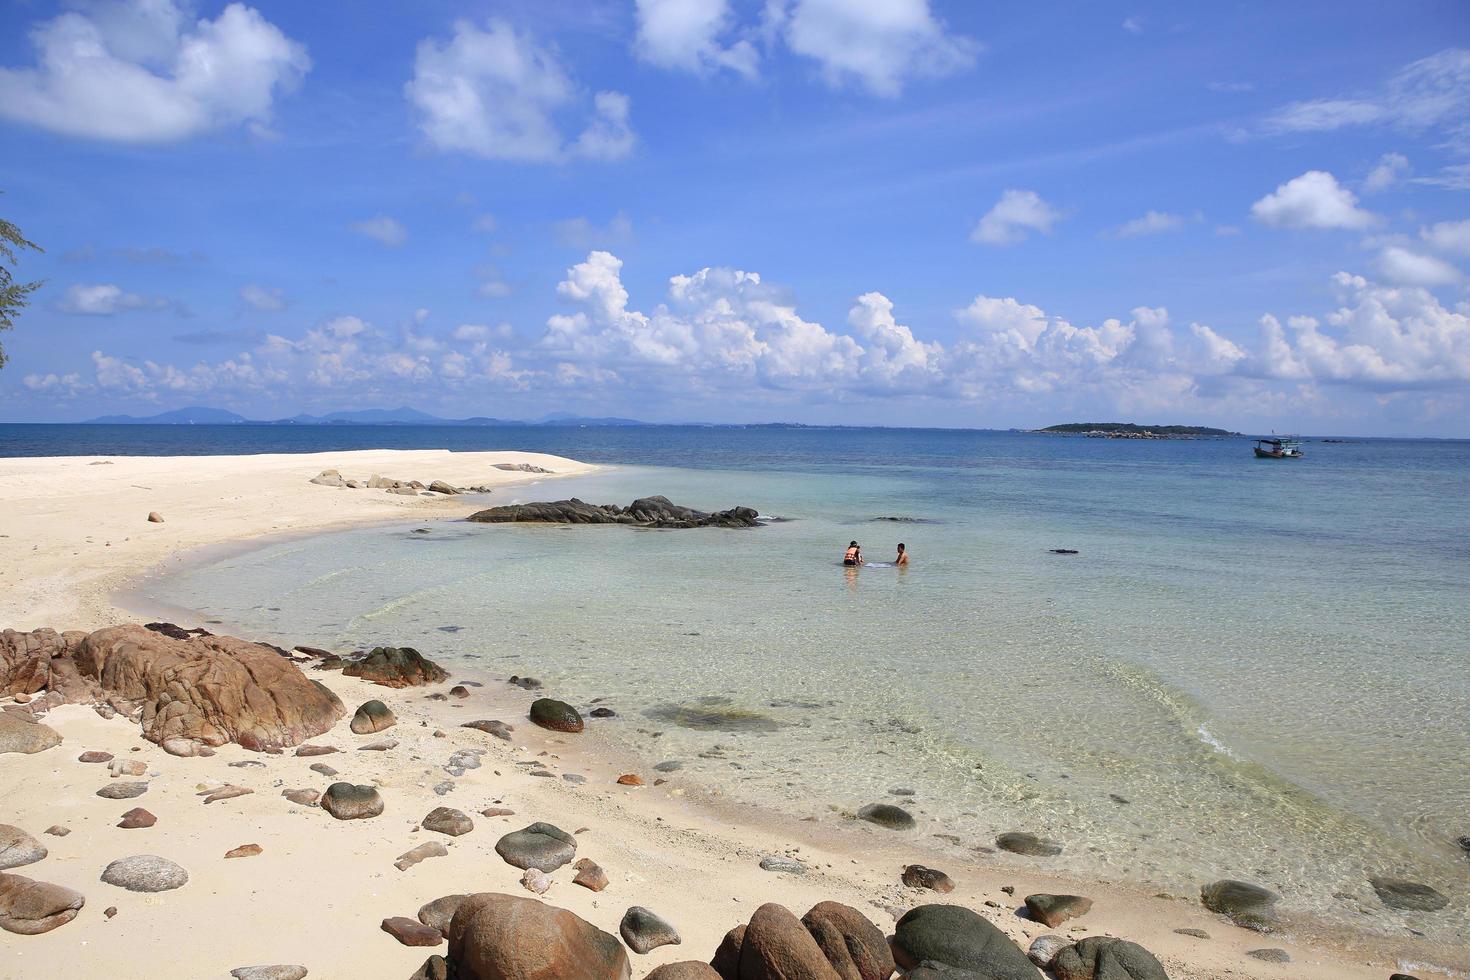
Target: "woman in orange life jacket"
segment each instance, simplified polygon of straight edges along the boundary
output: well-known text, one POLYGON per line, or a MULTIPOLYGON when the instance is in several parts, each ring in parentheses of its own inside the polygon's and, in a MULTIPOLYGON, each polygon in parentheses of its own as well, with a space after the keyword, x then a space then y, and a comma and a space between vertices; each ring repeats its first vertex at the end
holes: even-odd
POLYGON ((844 566, 858 566, 862 564, 861 553, 860 547, 856 541, 851 541, 844 555, 843 562, 844 566))

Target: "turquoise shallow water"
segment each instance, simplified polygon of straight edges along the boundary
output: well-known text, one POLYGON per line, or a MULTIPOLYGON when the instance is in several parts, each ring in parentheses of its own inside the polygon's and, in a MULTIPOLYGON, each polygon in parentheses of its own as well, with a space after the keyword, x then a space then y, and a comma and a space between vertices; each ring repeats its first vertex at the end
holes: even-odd
POLYGON ((1447 940, 1470 938, 1470 862, 1454 841, 1470 831, 1470 583, 1470 446, 1460 443, 1311 443, 1302 462, 1254 462, 1247 442, 1131 443, 984 434, 888 435, 868 446, 847 436, 772 434, 764 454, 758 437, 713 434, 641 449, 646 463, 493 495, 492 502, 570 496, 619 504, 652 492, 705 509, 745 504, 786 520, 752 531, 518 527, 436 522, 427 535, 381 526, 279 543, 187 570, 151 585, 151 596, 270 638, 344 648, 403 643, 487 675, 532 674, 573 702, 602 696, 620 712, 611 724, 652 761, 678 757, 695 778, 793 814, 829 819, 907 787, 927 829, 986 844, 998 832, 1026 828, 1063 842, 1065 867, 1189 892, 1203 880, 1238 876, 1280 888, 1290 906, 1367 928, 1415 928, 1447 940), (1423 879, 1453 899, 1449 911, 1409 918, 1382 909, 1366 880, 1371 873, 1423 879), (911 568, 842 569, 840 551, 854 537, 878 560, 903 539, 914 557, 911 568))

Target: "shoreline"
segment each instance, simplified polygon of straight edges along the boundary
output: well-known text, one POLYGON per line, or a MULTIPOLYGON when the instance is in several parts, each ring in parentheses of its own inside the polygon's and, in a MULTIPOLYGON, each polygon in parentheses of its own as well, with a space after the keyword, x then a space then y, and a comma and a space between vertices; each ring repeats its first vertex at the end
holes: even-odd
MULTIPOLYGON (((412 914, 419 904, 454 891, 494 890, 523 895, 516 873, 493 856, 465 868, 457 850, 471 849, 483 859, 495 836, 536 819, 555 819, 569 829, 591 825, 588 853, 607 869, 614 885, 600 895, 575 888, 563 874, 546 899, 614 932, 622 907, 643 904, 672 918, 685 941, 636 959, 634 977, 659 964, 684 959, 706 959, 727 929, 745 920, 761 901, 780 901, 798 914, 824 898, 848 902, 870 916, 886 932, 892 931, 893 912, 929 902, 961 903, 986 915, 1025 948, 1035 936, 1055 932, 1074 936, 1107 934, 1135 940, 1161 958, 1173 977, 1385 977, 1402 963, 1432 959, 1463 970, 1450 954, 1377 934, 1315 928, 1311 920, 1287 919, 1299 931, 1268 935, 1247 932, 1202 909, 1195 895, 1155 898, 1144 887, 1033 868, 1015 868, 929 842, 926 831, 905 835, 860 824, 816 826, 741 802, 705 787, 684 785, 675 772, 659 787, 633 747, 602 736, 592 721, 585 736, 559 736, 535 728, 525 721, 525 708, 536 695, 504 684, 486 673, 465 702, 429 701, 424 697, 452 684, 392 691, 336 674, 308 671, 337 692, 350 711, 368 697, 386 701, 400 719, 389 733, 410 744, 391 753, 327 757, 324 761, 349 760, 380 780, 390 804, 389 818, 364 829, 325 819, 333 861, 347 866, 347 888, 365 880, 391 894, 354 896, 340 915, 333 913, 333 935, 342 935, 342 955, 323 961, 309 926, 251 904, 252 933, 272 934, 300 956, 259 950, 252 956, 236 942, 219 953, 237 956, 229 965, 207 963, 213 973, 254 962, 302 962, 316 975, 407 976, 430 951, 402 948, 376 929, 380 918, 412 914), (450 861, 430 861, 402 874, 391 869, 392 858, 427 836, 412 829, 387 830, 442 803, 475 813, 476 832, 452 842, 450 861), (1021 896, 1030 892, 1072 890, 1095 899, 1094 911, 1053 931, 1014 914, 1021 896), (446 799, 431 792, 438 758, 462 747, 488 748, 484 769, 469 772, 446 799), (947 870, 958 886, 949 896, 906 888, 897 881, 902 865, 918 861, 947 870), (550 752, 557 770, 587 775, 590 782, 580 787, 559 779, 533 779, 514 764, 550 752), (501 717, 517 728, 513 747, 459 727, 455 718, 501 717), (812 868, 802 877, 761 871, 757 863, 761 855, 794 852, 812 868), (499 798, 513 799, 518 816, 481 821, 477 809, 499 798), (1245 952, 1265 947, 1286 948, 1294 961, 1286 967, 1246 957, 1245 952), (645 772, 650 786, 635 788, 614 785, 618 772, 645 772), (691 895, 686 883, 692 878, 708 886, 709 895, 691 895), (1176 928, 1206 929, 1208 941, 1175 933, 1176 928), (448 738, 436 740, 428 732, 441 726, 448 738), (1002 885, 1015 886, 1015 898, 1002 891, 1002 885)), ((46 720, 68 739, 59 749, 5 762, 20 773, 23 788, 7 817, 35 833, 56 819, 46 819, 50 782, 60 771, 64 786, 97 774, 74 762, 78 748, 101 748, 120 753, 139 747, 162 774, 156 782, 190 783, 206 774, 251 786, 288 773, 287 786, 324 781, 306 773, 309 758, 259 756, 228 745, 213 760, 168 758, 121 721, 103 722, 81 705, 54 709, 46 720), (224 769, 231 761, 264 761, 265 768, 224 769)), ((16 586, 6 580, 3 627, 93 628, 131 620, 122 591, 173 563, 208 559, 201 551, 216 548, 249 550, 277 538, 273 528, 240 529, 215 528, 217 539, 169 551, 160 561, 139 566, 143 548, 118 548, 106 569, 95 570, 82 583, 59 583, 45 594, 52 609, 74 608, 78 616, 44 623, 15 615, 16 586)), ((89 903, 75 924, 14 944, 30 966, 44 953, 46 967, 82 967, 75 943, 86 942, 85 964, 100 964, 125 953, 104 936, 121 932, 95 913, 114 900, 134 924, 146 915, 149 902, 176 907, 190 898, 189 888, 151 900, 117 892, 95 883, 96 868, 75 879, 48 878, 64 852, 86 842, 74 836, 47 842, 54 857, 17 872, 70 885, 87 894, 89 903)), ((394 498, 379 491, 333 489, 306 485, 320 456, 339 460, 354 453, 331 453, 292 458, 289 469, 310 469, 297 493, 387 497, 386 503, 353 504, 348 516, 310 508, 285 535, 318 533, 368 524, 463 516, 466 501, 394 498)), ((251 820, 230 830, 196 825, 195 836, 214 843, 217 833, 250 834, 254 825, 269 855, 281 851, 309 863, 312 845, 296 811, 263 784, 255 794, 223 805, 251 820)), ((316 880, 331 889, 332 873, 287 862, 257 886, 265 899, 274 885, 289 893, 316 880)), ((127 808, 86 795, 75 811, 103 837, 129 838, 97 822, 127 808)), ((407 472, 419 451, 372 451, 387 458, 397 476, 429 480, 445 474, 407 472)), ((185 867, 218 866, 224 849, 244 841, 232 839, 215 853, 193 839, 185 867)), ((345 733, 346 719, 312 743, 345 744, 364 741, 345 733)), ((215 822, 225 816, 180 793, 179 807, 215 822)), ((262 874, 260 858, 227 864, 227 871, 248 878, 262 874)), ((16 461, 0 459, 0 488, 8 489, 16 461)), ((444 457, 499 456, 525 461, 534 454, 448 454, 444 457)), ((160 814, 160 824, 179 828, 186 814, 160 814)), ((217 916, 231 914, 224 897, 206 903, 217 916)), ((160 977, 200 975, 202 963, 176 974, 149 972, 160 977)), ((546 477, 542 477, 506 479, 501 485, 523 485, 546 477)), ((589 474, 594 468, 578 466, 555 476, 589 474)), ((120 854, 110 852, 96 854, 98 867, 120 854)), ((1420 978, 1455 976, 1420 968, 1420 978)), ((56 544, 49 555, 56 560, 69 544, 56 544)), ((221 895, 240 896, 220 880, 221 895)), ((90 463, 91 457, 68 460, 73 467, 90 463)), ((0 528, 11 534, 9 518, 0 518, 0 528)), ((46 529, 38 524, 31 536, 45 536, 46 529)), ((77 854, 78 871, 90 854, 77 854)), ((209 880, 224 872, 197 873, 209 880)), ((212 461, 235 457, 187 457, 212 461)))

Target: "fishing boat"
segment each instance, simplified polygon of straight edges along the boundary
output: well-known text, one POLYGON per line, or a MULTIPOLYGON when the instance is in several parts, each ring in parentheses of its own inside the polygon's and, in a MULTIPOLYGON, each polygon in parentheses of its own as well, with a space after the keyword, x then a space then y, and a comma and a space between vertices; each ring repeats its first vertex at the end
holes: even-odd
POLYGON ((1274 437, 1255 440, 1254 453, 1257 458, 1274 459, 1302 458, 1304 454, 1299 439, 1287 437, 1274 437))

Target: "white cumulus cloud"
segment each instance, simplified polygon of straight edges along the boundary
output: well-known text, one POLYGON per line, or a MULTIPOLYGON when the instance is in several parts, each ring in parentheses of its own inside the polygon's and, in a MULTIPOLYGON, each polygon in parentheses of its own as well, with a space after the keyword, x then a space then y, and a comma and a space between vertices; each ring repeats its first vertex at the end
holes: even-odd
POLYGON ((972 39, 951 33, 930 7, 929 0, 797 0, 788 13, 783 4, 784 39, 793 52, 816 60, 827 83, 835 88, 854 81, 880 96, 898 96, 907 80, 917 77, 941 77, 973 66, 981 46, 972 39))
POLYGON ((1410 161, 1403 155, 1396 152, 1390 152, 1382 155, 1377 165, 1370 171, 1363 184, 1363 191, 1370 193, 1382 192, 1398 184, 1411 172, 1410 161))
POLYGON ((1438 250, 1455 254, 1470 255, 1470 219, 1469 220, 1440 222, 1428 227, 1422 228, 1420 232, 1421 238, 1432 247, 1438 250))
POLYGON ((1386 279, 1394 283, 1429 287, 1447 285, 1459 281, 1461 274, 1453 265, 1437 257, 1416 252, 1398 245, 1389 245, 1382 249, 1377 261, 1379 272, 1386 279))
POLYGON ((383 215, 377 216, 349 224, 349 230, 389 247, 400 247, 407 241, 407 231, 403 224, 393 218, 383 215))
POLYGON ((650 63, 661 67, 702 73, 725 68, 751 79, 758 74, 759 51, 749 39, 720 40, 731 29, 733 17, 728 0, 637 0, 636 7, 638 25, 636 43, 639 56, 650 63))
POLYGON ((1045 201, 1034 191, 1009 189, 1004 191, 995 205, 979 221, 970 236, 971 241, 991 245, 1008 245, 1024 241, 1031 231, 1049 233, 1053 225, 1063 218, 1063 214, 1045 201))
POLYGON ((1174 213, 1150 210, 1143 215, 1122 224, 1112 232, 1112 236, 1118 238, 1127 238, 1151 235, 1177 230, 1184 226, 1186 220, 1181 216, 1174 213))
POLYGON ((503 21, 491 20, 483 29, 466 20, 456 22, 452 39, 425 39, 418 44, 413 78, 405 84, 405 94, 418 112, 420 129, 430 144, 440 150, 462 152, 489 159, 546 162, 577 156, 606 160, 628 155, 634 145, 627 96, 614 91, 598 92, 591 100, 591 113, 585 111, 587 100, 553 51, 503 21), (587 119, 581 136, 569 140, 558 118, 579 110, 587 119))
POLYGON ((35 68, 0 68, 0 115, 67 135, 127 142, 168 142, 247 122, 261 132, 269 124, 276 95, 295 86, 312 65, 304 46, 288 38, 255 9, 240 3, 229 3, 216 19, 191 22, 184 7, 170 0, 129 0, 106 5, 89 5, 36 25, 29 34, 37 55, 35 68))
POLYGON ((1278 227, 1328 229, 1364 229, 1377 221, 1371 213, 1359 208, 1356 196, 1340 184, 1330 172, 1313 170, 1282 184, 1274 191, 1254 203, 1251 209, 1252 216, 1261 223, 1278 227))
POLYGON ((149 309, 159 310, 169 308, 169 301, 162 298, 151 298, 126 291, 115 284, 74 284, 68 287, 56 303, 56 308, 65 313, 80 315, 109 316, 122 312, 149 309))

